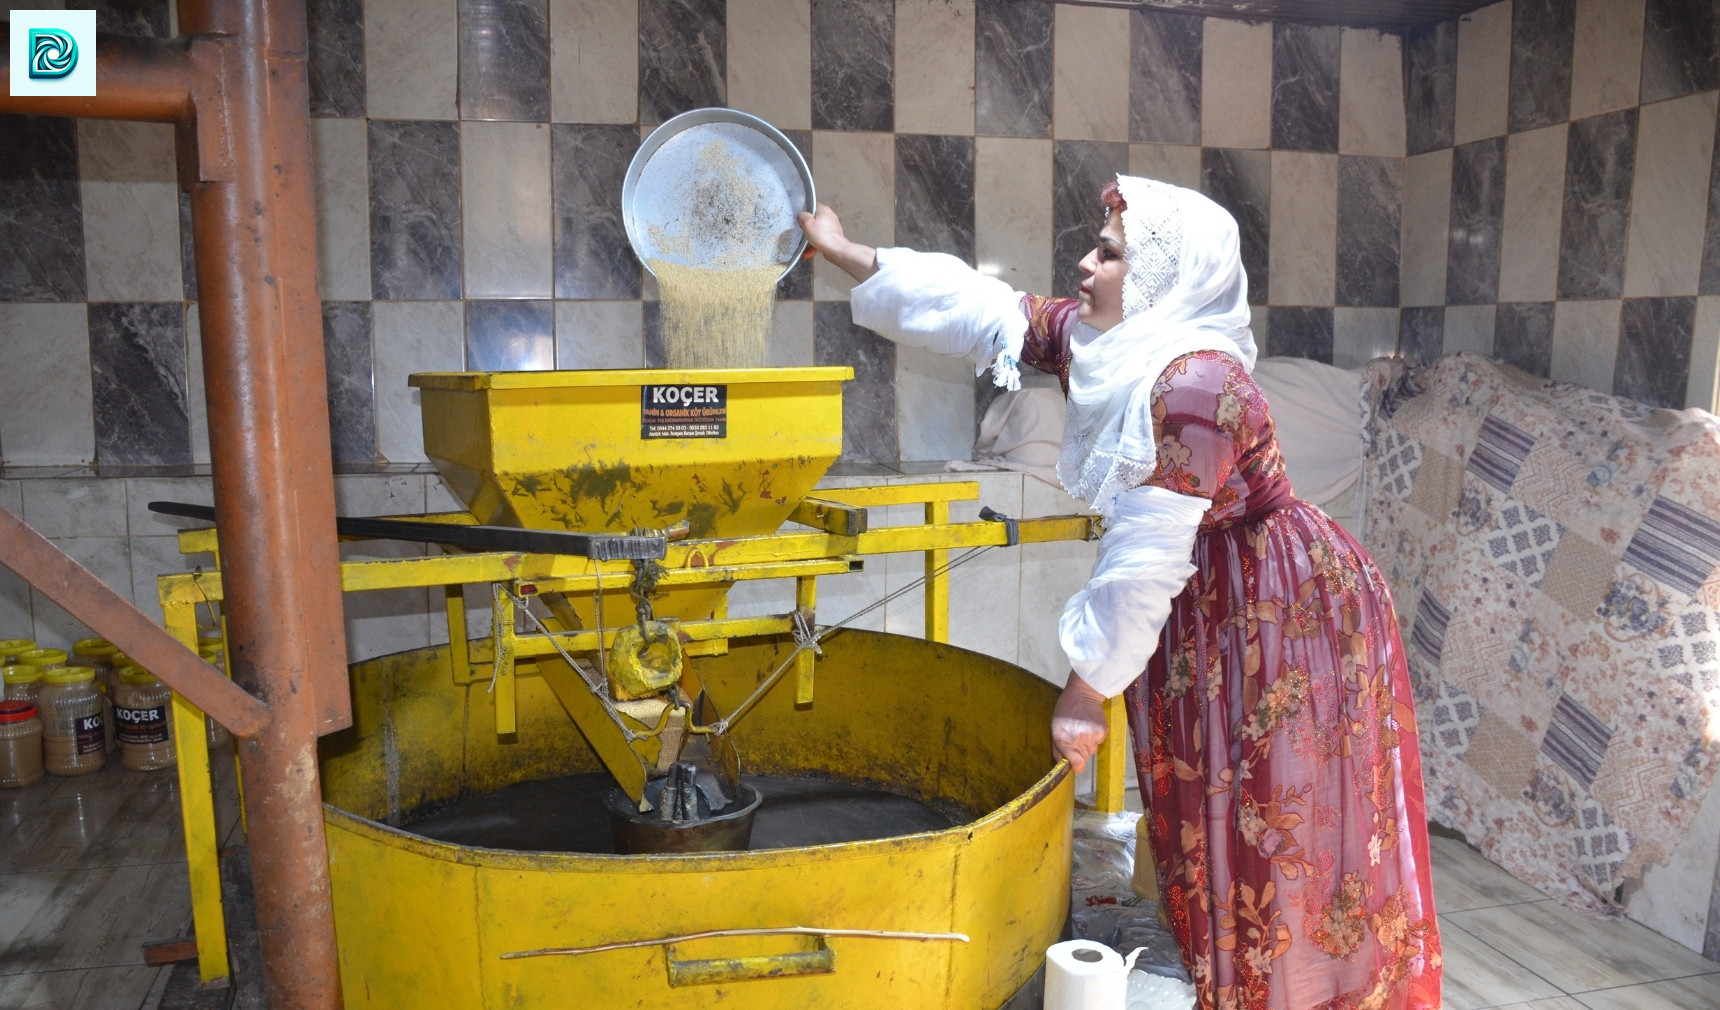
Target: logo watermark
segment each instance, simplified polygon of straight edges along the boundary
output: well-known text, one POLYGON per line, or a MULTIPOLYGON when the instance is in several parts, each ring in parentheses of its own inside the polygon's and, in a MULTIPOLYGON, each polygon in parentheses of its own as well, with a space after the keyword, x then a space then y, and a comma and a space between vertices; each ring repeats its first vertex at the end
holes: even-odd
POLYGON ((96 92, 96 58, 95 11, 13 10, 11 14, 10 41, 10 94, 14 96, 93 96, 96 92))

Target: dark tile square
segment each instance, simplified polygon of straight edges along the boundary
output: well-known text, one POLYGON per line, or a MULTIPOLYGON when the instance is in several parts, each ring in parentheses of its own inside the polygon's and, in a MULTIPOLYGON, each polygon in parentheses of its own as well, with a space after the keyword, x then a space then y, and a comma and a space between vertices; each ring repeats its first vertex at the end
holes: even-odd
POLYGON ((1270 151, 1217 148, 1207 148, 1202 151, 1202 192, 1232 214, 1238 225, 1242 259, 1247 277, 1249 303, 1263 306, 1268 300, 1269 224, 1270 218, 1270 151))
POLYGON ((982 0, 975 7, 975 103, 977 135, 987 136, 1050 137, 1053 63, 1054 6, 1035 0, 982 0))
POLYGON ((895 33, 894 0, 811 0, 812 120, 815 129, 887 132, 894 129, 894 49, 895 33))
POLYGON ((154 303, 130 302, 126 303, 93 303, 88 306, 92 390, 97 462, 101 464, 190 464, 191 456, 187 387, 187 355, 185 309, 180 302, 154 303))
POLYGON ((1273 149, 1333 152, 1338 150, 1340 38, 1340 28, 1278 23, 1273 28, 1273 93, 1271 119, 1271 139, 1273 149))
POLYGON ((1156 10, 1137 9, 1131 12, 1130 140, 1134 141, 1198 146, 1201 140, 1202 54, 1204 19, 1198 15, 1156 10))
POLYGON ((1720 87, 1720 51, 1717 47, 1715 6, 1712 0, 1646 0, 1640 94, 1642 104, 1720 87))
POLYGON ((1512 0, 1512 42, 1509 77, 1508 118, 1510 132, 1519 132, 1563 122, 1569 118, 1576 6, 1574 0, 1512 0))
POLYGON ((85 297, 86 274, 75 121, 70 118, 0 115, 0 209, 0 281, 0 301, 79 301, 85 297))
POLYGON ((324 301, 322 308, 331 446, 334 463, 374 463, 378 457, 375 405, 371 302, 324 301))
POLYGON ((1503 303, 1497 306, 1495 320, 1494 357, 1541 378, 1549 378, 1553 335, 1555 302, 1536 303, 1503 303))
POLYGON ((1457 22, 1453 19, 1411 31, 1405 36, 1404 57, 1407 68, 1406 115, 1407 150, 1410 156, 1453 146, 1456 99, 1457 22))
POLYGON ((1458 146, 1454 150, 1447 280, 1447 304, 1484 304, 1497 300, 1505 179, 1506 137, 1497 137, 1458 146))
POLYGON ((639 131, 633 126, 562 124, 552 125, 553 248, 556 298, 638 299, 641 293, 641 267, 630 246, 621 215, 621 190, 627 167, 640 142, 639 131))
POLYGON ((455 122, 371 120, 369 124, 370 237, 373 296, 378 300, 455 299, 462 296, 462 271, 459 124, 455 122))
POLYGON ((1273 306, 1270 313, 1266 344, 1264 352, 1266 356, 1307 358, 1330 364, 1332 360, 1334 337, 1334 310, 1329 307, 1307 307, 1273 306))
POLYGON ((1399 258, 1403 180, 1403 159, 1381 157, 1341 156, 1339 166, 1336 296, 1337 305, 1396 307, 1399 300, 1399 258))
POLYGON ((1558 296, 1562 298, 1617 298, 1622 291, 1637 132, 1637 109, 1627 109, 1574 121, 1569 128, 1562 215, 1558 296))
POLYGON ((896 346, 886 339, 853 324, 848 302, 816 302, 815 307, 814 357, 817 365, 849 365, 855 369, 855 379, 843 387, 843 462, 892 463, 899 457, 894 387, 896 346))
POLYGON ((923 251, 949 253, 971 264, 974 259, 975 213, 974 179, 975 147, 972 137, 927 135, 897 135, 896 140, 895 204, 896 244, 923 251))
POLYGON ((1437 359, 1443 352, 1444 306, 1420 307, 1406 307, 1400 310, 1399 356, 1426 363, 1437 359))
POLYGON ((555 368, 554 304, 547 300, 467 300, 465 304, 466 350, 466 369, 477 371, 506 371, 549 370, 555 368))
POLYGON ((1623 302, 1620 333, 1612 392, 1653 406, 1680 409, 1686 405, 1697 301, 1691 297, 1627 299, 1623 302))
POLYGON ((726 105, 726 0, 639 0, 639 52, 640 122, 651 127, 690 109, 726 105))
POLYGON ((362 0, 308 0, 307 9, 309 44, 307 65, 310 93, 310 111, 313 116, 336 117, 358 117, 366 115, 365 30, 362 0))
POLYGON ((1053 295, 1071 297, 1077 295, 1082 276, 1077 264, 1095 245, 1106 214, 1098 196, 1102 187, 1128 168, 1128 145, 1123 143, 1087 141, 1056 141, 1053 150, 1053 295))

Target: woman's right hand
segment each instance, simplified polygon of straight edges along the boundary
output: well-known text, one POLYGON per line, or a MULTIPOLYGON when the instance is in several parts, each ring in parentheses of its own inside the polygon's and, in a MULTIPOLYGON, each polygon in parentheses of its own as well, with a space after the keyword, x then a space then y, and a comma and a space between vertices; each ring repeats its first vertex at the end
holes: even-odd
POLYGON ((1071 671, 1068 682, 1055 705, 1051 727, 1054 748, 1058 757, 1068 760, 1074 773, 1082 772, 1108 734, 1103 706, 1106 698, 1071 671))
POLYGON ((827 259, 858 281, 863 282, 876 272, 876 250, 872 247, 861 245, 848 240, 836 212, 829 205, 819 204, 815 214, 802 211, 797 217, 797 221, 805 234, 810 245, 827 259))

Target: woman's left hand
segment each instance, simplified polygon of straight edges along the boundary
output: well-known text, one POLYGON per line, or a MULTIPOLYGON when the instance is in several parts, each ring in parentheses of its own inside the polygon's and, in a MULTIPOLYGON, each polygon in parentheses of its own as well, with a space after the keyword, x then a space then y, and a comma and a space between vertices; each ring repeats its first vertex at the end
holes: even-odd
POLYGON ((1068 760, 1074 773, 1081 773, 1108 735, 1103 707, 1106 698, 1071 671, 1068 682, 1056 704, 1051 725, 1052 739, 1057 756, 1068 760))

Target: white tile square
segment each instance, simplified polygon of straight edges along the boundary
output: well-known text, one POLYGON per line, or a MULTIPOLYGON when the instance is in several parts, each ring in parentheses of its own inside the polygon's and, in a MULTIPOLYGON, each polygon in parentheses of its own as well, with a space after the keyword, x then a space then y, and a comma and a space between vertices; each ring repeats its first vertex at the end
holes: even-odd
POLYGON ((901 461, 939 461, 972 459, 976 426, 973 364, 968 359, 944 356, 918 348, 898 346, 896 358, 895 385, 896 422, 901 461))
POLYGON ((1271 189, 1269 241, 1270 284, 1269 293, 1271 305, 1328 306, 1334 304, 1337 249, 1337 208, 1339 159, 1337 155, 1286 151, 1271 152, 1271 189))
POLYGON ((379 452, 389 462, 423 462, 428 458, 424 455, 419 391, 407 385, 408 376, 417 372, 464 370, 463 304, 457 301, 419 302, 376 302, 372 305, 375 346, 387 349, 375 362, 375 390, 379 452))
POLYGON ((812 302, 801 300, 776 302, 773 307, 772 324, 765 364, 769 367, 802 367, 815 365, 814 342, 814 312, 812 302))
POLYGON ((633 124, 638 118, 638 0, 550 0, 549 13, 551 67, 551 121, 600 124, 633 124))
POLYGON ((1645 0, 1577 0, 1572 66, 1570 118, 1574 120, 1638 105, 1645 12, 1645 0))
POLYGON ((428 514, 447 512, 466 511, 465 504, 448 486, 439 474, 425 474, 426 494, 425 509, 428 514))
MULTIPOLYGON (((426 510, 425 476, 421 474, 363 474, 359 475, 336 475, 334 486, 337 515, 358 517, 423 514, 426 510)), ((395 543, 386 541, 354 541, 345 545, 361 553, 372 553, 374 549, 395 543)), ((422 548, 414 548, 414 553, 422 553, 422 548)))
POLYGON ((77 123, 87 287, 87 298, 92 301, 179 301, 182 297, 179 214, 174 129, 170 124, 81 119, 77 123))
POLYGON ((86 478, 21 481, 23 518, 38 533, 51 539, 121 537, 128 535, 128 514, 126 482, 121 480, 86 478))
MULTIPOLYGON (((457 0, 365 0, 365 69, 368 117, 382 119, 456 119, 458 115, 459 24, 457 0)), ((635 43, 629 49, 630 62, 636 64, 635 43)))
POLYGON ((1599 991, 1582 993, 1578 999, 1584 1010, 1693 1010, 1697 1008, 1720 1007, 1720 972, 1599 991))
POLYGON ((1444 961, 1443 1006, 1446 1010, 1477 1010, 1532 1000, 1560 996, 1562 992, 1557 985, 1529 971, 1505 954, 1455 925, 1451 916, 1441 914, 1439 918, 1444 961))
POLYGON ((1716 866, 1720 859, 1720 790, 1710 787, 1695 818, 1689 823, 1682 840, 1664 863, 1651 865, 1635 885, 1627 885, 1626 912, 1630 919, 1687 948, 1698 951, 1703 948, 1708 921, 1711 890, 1691 883, 1716 880, 1716 866))
POLYGON ((811 13, 809 0, 729 0, 727 7, 727 105, 759 116, 781 129, 811 129, 811 13))
POLYGON ((1265 22, 1252 23, 1208 17, 1203 28, 1201 116, 1202 146, 1262 149, 1270 147, 1270 131, 1273 25, 1265 22))
POLYGON ((553 293, 551 234, 550 127, 541 123, 467 121, 461 124, 462 226, 466 298, 549 298, 553 293))
POLYGON ((1509 79, 1512 23, 1511 0, 1503 0, 1459 19, 1454 143, 1461 144, 1507 133, 1509 79))
POLYGON ((1697 299, 1697 304, 1686 405, 1720 414, 1720 347, 1720 296, 1705 296, 1697 299))
POLYGON ((380 656, 427 646, 431 643, 431 614, 430 591, 425 589, 400 589, 343 594, 348 662, 353 663, 380 656))
MULTIPOLYGON (((134 600, 129 539, 123 536, 56 538, 53 543, 127 601, 134 600)), ((32 589, 32 611, 34 615, 34 638, 39 646, 69 649, 71 644, 92 634, 88 628, 39 591, 32 589)))
MULTIPOLYGON (((1086 584, 1098 555, 1096 542, 1061 542, 1021 546, 1020 614, 1017 664, 1058 686, 1066 682, 1070 667, 1058 637, 1058 621, 1069 598, 1086 584)), ((1083 504, 1039 478, 1024 477, 1022 518, 1087 513, 1083 504)))
POLYGON ((1617 300, 1576 301, 1563 300, 1556 303, 1549 375, 1552 379, 1573 383, 1610 394, 1612 390, 1614 368, 1620 329, 1621 302, 1617 300))
POLYGON ((84 303, 0 303, 0 340, 9 352, 9 367, 0 370, 0 451, 9 466, 78 465, 93 461, 95 453, 87 310, 84 303))
POLYGON ((1446 306, 1444 316, 1443 353, 1448 354, 1467 349, 1487 356, 1493 353, 1495 325, 1495 305, 1467 305, 1463 306, 1446 306))
POLYGON ((315 173, 320 292, 324 300, 364 301, 371 299, 367 120, 360 118, 312 118, 311 125, 315 173))
POLYGON ((151 501, 166 501, 198 505, 213 505, 212 477, 207 476, 191 477, 137 477, 124 479, 128 534, 133 537, 158 536, 173 536, 180 529, 202 528, 212 524, 201 520, 156 514, 147 507, 151 501))
POLYGON ((999 278, 1020 292, 1048 293, 1052 286, 1052 144, 1051 140, 978 137, 975 142, 975 255, 979 271, 999 278))
POLYGON ((595 369, 640 368, 645 364, 642 329, 642 302, 635 300, 620 301, 559 301, 555 303, 556 369, 595 369))
POLYGON ((1452 181, 1452 150, 1448 148, 1426 154, 1406 158, 1404 178, 1405 187, 1402 230, 1401 273, 1402 305, 1407 306, 1436 306, 1445 304, 1452 181))
POLYGON ((1626 297, 1696 295, 1704 246, 1710 170, 1720 92, 1709 91, 1640 107, 1624 287, 1626 297))
POLYGON ((1567 125, 1558 125, 1510 135, 1507 142, 1506 183, 1501 246, 1498 302, 1550 301, 1556 298, 1567 143, 1567 125))
POLYGON ((1635 923, 1591 916, 1548 901, 1453 912, 1440 917, 1454 921, 1463 931, 1496 950, 1508 950, 1512 959, 1540 978, 1554 980, 1568 993, 1581 994, 1594 990, 1713 972, 1716 964, 1635 923))
POLYGON ((180 554, 177 536, 134 536, 129 538, 131 581, 129 596, 140 610, 160 624, 164 619, 160 601, 159 576, 193 571, 200 567, 207 571, 213 568, 214 558, 212 554, 204 553, 190 555, 180 554))
POLYGON ((1339 107, 1339 151, 1344 154, 1402 157, 1406 154, 1406 128, 1404 106, 1401 37, 1376 31, 1345 28, 1341 36, 1339 107))
POLYGON ((975 0, 897 0, 895 16, 895 128, 897 132, 968 136, 974 133, 975 0))
POLYGON ((1054 36, 1053 137, 1065 140, 1127 141, 1129 137, 1129 108, 1131 29, 1127 10, 1059 5, 1055 9, 1054 36))
MULTIPOLYGON (((894 245, 895 153, 894 134, 838 131, 816 131, 812 139, 820 201, 840 210, 846 236, 853 240, 876 248, 894 245)), ((814 265, 814 297, 819 300, 845 300, 855 281, 820 256, 814 265)))
POLYGON ((1134 143, 1130 147, 1130 174, 1154 179, 1193 190, 1200 191, 1201 150, 1198 146, 1134 143))
POLYGON ((1332 364, 1341 368, 1357 368, 1376 358, 1395 354, 1399 333, 1399 310, 1395 308, 1336 307, 1334 311, 1334 339, 1332 364))

